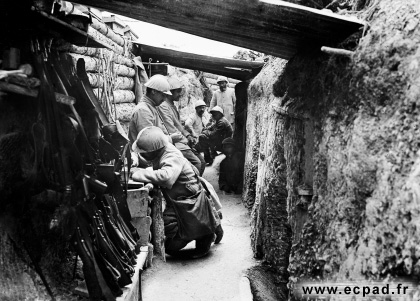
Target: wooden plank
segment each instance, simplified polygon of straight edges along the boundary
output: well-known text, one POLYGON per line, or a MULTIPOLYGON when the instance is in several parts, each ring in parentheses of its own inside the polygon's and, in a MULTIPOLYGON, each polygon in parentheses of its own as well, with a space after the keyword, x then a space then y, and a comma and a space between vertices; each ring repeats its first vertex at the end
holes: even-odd
POLYGON ((137 243, 141 246, 147 246, 149 242, 149 239, 150 227, 152 223, 152 220, 150 216, 146 216, 144 217, 133 217, 131 221, 134 226, 137 230, 139 234, 140 238, 138 242, 137 243))
POLYGON ((130 1, 120 0, 76 0, 76 2, 96 7, 122 15, 176 30, 246 48, 287 59, 291 58, 297 51, 322 46, 331 46, 335 43, 344 39, 362 27, 364 23, 354 18, 347 17, 278 0, 223 0, 134 0, 130 1))
POLYGON ((118 301, 135 301, 142 300, 141 295, 141 274, 148 256, 148 247, 146 246, 140 248, 140 252, 137 256, 137 263, 134 268, 135 272, 131 279, 132 283, 122 288, 123 294, 115 299, 118 301))
POLYGON ((149 193, 148 189, 144 188, 139 188, 141 189, 128 189, 127 192, 127 204, 132 218, 137 217, 146 217, 147 215, 147 210, 149 202, 149 193))

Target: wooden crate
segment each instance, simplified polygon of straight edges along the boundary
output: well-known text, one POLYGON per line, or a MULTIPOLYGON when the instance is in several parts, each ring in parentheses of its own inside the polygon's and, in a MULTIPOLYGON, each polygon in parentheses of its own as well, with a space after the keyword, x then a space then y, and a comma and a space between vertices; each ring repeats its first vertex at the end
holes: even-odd
POLYGON ((132 218, 145 217, 147 216, 147 210, 149 202, 149 190, 146 188, 141 188, 137 189, 131 189, 127 190, 127 202, 130 213, 132 218))

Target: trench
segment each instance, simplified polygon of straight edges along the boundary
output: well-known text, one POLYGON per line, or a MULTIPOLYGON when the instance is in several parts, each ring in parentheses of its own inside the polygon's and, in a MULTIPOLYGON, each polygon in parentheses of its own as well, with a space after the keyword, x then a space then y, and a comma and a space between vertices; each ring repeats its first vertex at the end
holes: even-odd
MULTIPOLYGON (((362 275, 374 279, 387 275, 414 276, 420 278, 417 226, 413 221, 419 221, 418 137, 418 85, 409 93, 405 91, 406 72, 418 83, 418 12, 406 12, 416 3, 399 7, 390 0, 376 1, 332 1, 347 2, 370 3, 368 16, 380 9, 384 14, 376 16, 378 25, 360 44, 364 46, 357 50, 351 39, 338 46, 355 51, 352 58, 324 54, 312 49, 298 52, 288 61, 272 56, 252 81, 237 82, 237 117, 242 109, 247 117, 241 122, 242 130, 236 131, 233 138, 244 150, 247 143, 243 195, 224 194, 218 187, 218 168, 224 156, 219 155, 211 167, 207 167, 204 177, 212 183, 224 206, 222 223, 225 233, 222 243, 213 246, 206 257, 193 260, 168 258, 163 262, 157 255, 142 275, 142 300, 242 300, 244 274, 250 279, 255 300, 294 300, 285 285, 304 277, 322 279, 358 277, 362 275), (257 296, 259 284, 262 291, 270 287, 283 297, 273 298, 257 296), (390 11, 395 11, 399 21, 393 28, 383 19, 390 16, 390 11), (377 77, 376 70, 385 77, 384 83, 365 79, 377 77), (392 195, 401 195, 400 206, 394 206, 392 195), (393 239, 399 223, 400 240, 393 239), (400 129, 404 129, 405 134, 395 134, 400 129), (385 9, 386 4, 393 5, 393 9, 385 9), (407 24, 403 32, 399 24, 407 24), (379 2, 386 3, 378 9, 379 2)), ((22 99, 6 98, 0 91, 0 103, 4 108, 0 124, 0 156, 9 160, 0 160, 0 185, 8 200, 0 202, 1 209, 9 210, 21 218, 12 221, 0 218, 0 227, 21 236, 23 242, 34 246, 36 256, 57 296, 61 293, 57 287, 66 286, 66 300, 82 300, 69 291, 83 280, 81 266, 66 236, 74 221, 70 219, 72 212, 67 207, 39 202, 45 196, 40 194, 43 179, 31 179, 32 156, 31 150, 38 145, 29 133, 36 119, 33 88, 22 99), (62 223, 49 233, 47 222, 58 220, 62 223), (21 178, 29 176, 31 190, 21 178), (25 229, 24 235, 12 227, 25 229), (56 238, 58 232, 63 238, 63 243, 56 238), (49 249, 50 242, 58 247, 49 249)), ((121 90, 116 94, 121 122, 126 129, 139 92, 133 87, 137 69, 129 59, 129 66, 124 65, 125 41, 123 46, 109 48, 109 61, 119 51, 118 76, 115 83, 121 90)), ((32 260, 18 258, 15 244, 6 231, 0 231, 0 241, 5 250, 0 256, 13 258, 2 267, 12 275, 26 275, 32 260)), ((3 290, 15 296, 46 296, 36 272, 32 271, 33 282, 27 281, 2 289, 2 284, 13 278, 0 275, 0 298, 3 290)), ((76 59, 83 56, 91 72, 100 69, 96 48, 66 43, 54 47, 76 59)), ((157 49, 136 44, 132 54, 141 56, 147 62, 157 49)), ((88 77, 98 94, 105 76, 88 77)), ((187 99, 203 98, 207 103, 212 92, 208 89, 207 94, 190 92, 187 99)), ((197 75, 183 69, 181 73, 194 79, 196 87, 201 87, 197 75)), ((14 38, 12 45, 24 49, 23 38, 14 38)), ((191 66, 177 66, 193 73, 191 66)), ((179 54, 173 62, 182 61, 179 54)), ((186 249, 196 247, 193 241, 186 249)), ((161 67, 169 62, 153 64, 161 67)), ((230 62, 222 60, 219 67, 230 62)), ((83 116, 88 124, 89 115, 83 116)))
MULTIPOLYGON (((244 294, 240 285, 242 276, 245 270, 257 264, 257 260, 254 259, 250 245, 250 232, 249 215, 242 203, 240 195, 226 194, 220 190, 217 184, 218 176, 218 168, 225 155, 219 155, 211 166, 206 167, 204 177, 213 185, 221 200, 223 207, 223 215, 222 226, 224 230, 224 236, 220 244, 213 244, 209 255, 203 258, 193 260, 177 259, 166 256, 166 263, 159 259, 154 260, 151 268, 147 269, 142 276, 142 296, 144 301, 155 300, 153 301, 176 300, 183 301, 240 300, 240 296, 244 294)), ((195 242, 191 242, 186 248, 194 248, 195 242)))

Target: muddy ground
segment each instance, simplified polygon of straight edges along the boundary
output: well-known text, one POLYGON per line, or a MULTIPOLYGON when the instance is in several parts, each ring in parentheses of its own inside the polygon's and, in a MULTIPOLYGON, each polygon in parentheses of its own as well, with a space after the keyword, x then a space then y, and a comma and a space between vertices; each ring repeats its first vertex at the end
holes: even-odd
MULTIPOLYGON (((226 195, 218 189, 218 167, 225 155, 219 155, 211 167, 207 167, 203 176, 214 185, 223 205, 223 218, 222 223, 225 233, 223 239, 219 245, 213 245, 210 254, 205 258, 194 260, 177 260, 167 256, 167 262, 155 259, 152 267, 143 273, 142 279, 143 301, 185 301, 240 300, 240 282, 243 271, 256 264, 251 251, 250 242, 249 214, 242 204, 240 195, 226 195)), ((187 248, 194 248, 194 241, 187 246, 187 248)))

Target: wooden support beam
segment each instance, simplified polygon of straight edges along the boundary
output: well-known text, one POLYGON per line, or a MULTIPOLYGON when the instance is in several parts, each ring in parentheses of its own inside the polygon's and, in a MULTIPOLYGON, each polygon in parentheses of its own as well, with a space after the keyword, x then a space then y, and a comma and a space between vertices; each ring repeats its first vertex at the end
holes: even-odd
POLYGON ((353 56, 354 52, 352 51, 347 50, 343 49, 334 48, 328 47, 323 46, 322 48, 321 46, 321 51, 329 54, 336 55, 351 57, 353 56))
POLYGON ((211 65, 219 66, 221 65, 227 67, 245 69, 256 69, 261 68, 264 64, 264 62, 260 62, 240 60, 236 59, 225 58, 213 56, 203 55, 192 53, 166 48, 152 46, 144 44, 138 44, 140 47, 140 53, 147 55, 153 55, 157 57, 171 58, 175 59, 190 60, 196 61, 203 64, 205 63, 211 65))
MULTIPOLYGON (((217 81, 216 83, 216 79, 210 78, 206 78, 206 82, 211 85, 218 86, 217 81)), ((234 88, 235 84, 229 82, 228 87, 233 88, 234 88)))
POLYGON ((297 51, 311 47, 316 48, 322 45, 331 46, 335 43, 344 39, 362 27, 364 23, 356 19, 335 14, 329 11, 314 9, 278 0, 158 0, 74 0, 79 3, 96 7, 142 21, 204 37, 287 59, 291 58, 297 51))
POLYGON ((260 71, 264 64, 264 62, 253 62, 241 60, 202 55, 191 53, 165 48, 158 47, 142 44, 136 44, 139 46, 133 48, 134 54, 141 56, 143 60, 147 61, 148 58, 150 58, 171 64, 173 66, 194 70, 198 70, 221 75, 241 80, 245 80, 254 76, 260 71))
MULTIPOLYGON (((206 79, 209 78, 216 80, 217 79, 219 75, 209 73, 205 72, 204 71, 203 75, 206 79)), ((228 78, 229 83, 236 84, 237 84, 242 81, 236 79, 230 78, 228 78)))

